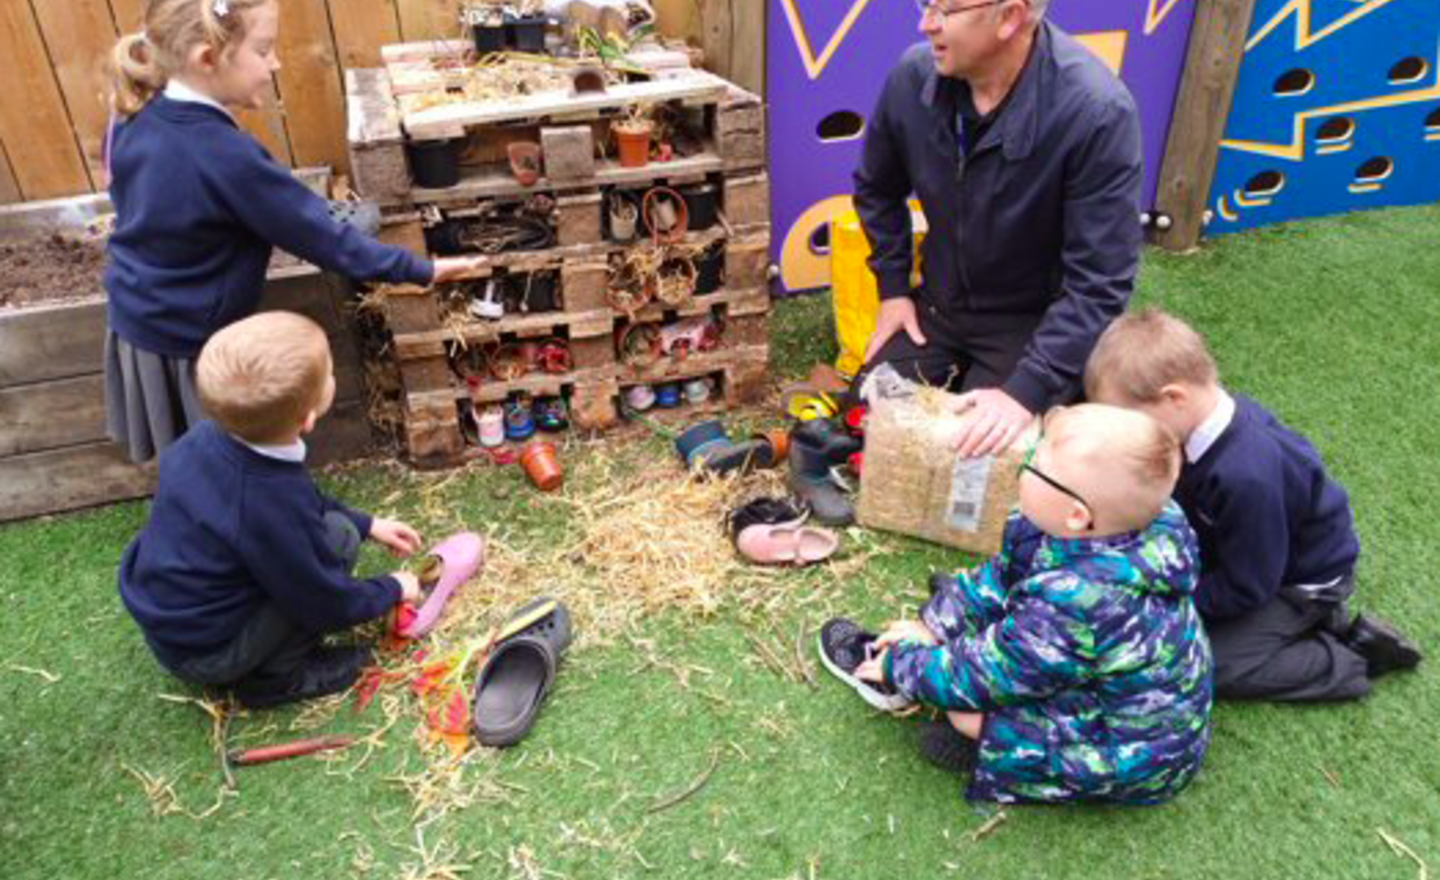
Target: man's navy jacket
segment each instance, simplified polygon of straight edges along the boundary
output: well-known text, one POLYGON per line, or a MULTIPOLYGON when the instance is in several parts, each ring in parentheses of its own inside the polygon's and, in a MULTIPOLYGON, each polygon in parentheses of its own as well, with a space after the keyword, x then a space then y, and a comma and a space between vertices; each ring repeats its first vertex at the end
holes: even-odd
POLYGON ((907 199, 913 191, 922 204, 930 228, 922 249, 923 283, 913 296, 956 321, 975 313, 1044 314, 1015 371, 1001 388, 1034 413, 1065 400, 1079 389, 1086 360, 1100 332, 1125 309, 1133 288, 1142 238, 1139 216, 1143 171, 1140 119, 1132 96, 1100 59, 1069 35, 1045 21, 1038 30, 1030 59, 997 115, 962 159, 958 121, 960 113, 974 114, 966 82, 937 74, 928 43, 910 48, 890 75, 868 127, 862 161, 855 174, 855 203, 873 250, 870 264, 879 281, 882 300, 911 294, 912 232, 907 199))

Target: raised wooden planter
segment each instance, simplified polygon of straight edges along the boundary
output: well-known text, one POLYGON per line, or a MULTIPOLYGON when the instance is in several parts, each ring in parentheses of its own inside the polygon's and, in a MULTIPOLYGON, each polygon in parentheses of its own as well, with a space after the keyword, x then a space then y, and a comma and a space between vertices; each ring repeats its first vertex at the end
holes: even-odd
MULTIPOLYGON (((0 311, 0 522, 144 496, 154 491, 156 465, 136 466, 106 437, 102 365, 106 304, 99 278, 93 296, 0 311)), ((272 266, 260 308, 294 310, 308 315, 326 328, 334 355, 337 386, 335 407, 320 425, 310 444, 314 464, 346 460, 366 454, 370 446, 363 377, 353 319, 344 305, 349 286, 340 279, 291 258, 282 266, 272 266)), ((18 205, 0 209, 0 241, 20 240, 53 231, 74 230, 111 212, 107 197, 100 195, 18 205)))

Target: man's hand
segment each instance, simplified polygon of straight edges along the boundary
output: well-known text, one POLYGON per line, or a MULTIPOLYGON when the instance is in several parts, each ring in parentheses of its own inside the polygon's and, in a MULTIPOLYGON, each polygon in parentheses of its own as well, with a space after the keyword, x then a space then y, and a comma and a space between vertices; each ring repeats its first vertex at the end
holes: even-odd
POLYGON ((999 388, 987 388, 964 393, 957 399, 955 411, 969 416, 955 440, 955 449, 962 458, 978 457, 1006 449, 1022 433, 1033 417, 1032 413, 999 388))
POLYGON ((472 274, 481 268, 485 260, 482 255, 472 257, 448 257, 436 259, 434 263, 434 275, 431 283, 440 283, 454 280, 472 274))
POLYGON ((403 557, 411 555, 420 549, 422 542, 420 534, 406 523, 377 517, 373 519, 369 537, 388 548, 393 555, 403 557))
POLYGON ((878 315, 876 328, 865 353, 865 360, 868 364, 874 356, 893 335, 903 329, 918 346, 925 346, 928 342, 920 329, 915 303, 909 296, 882 299, 878 315))
POLYGON ((415 574, 405 571, 397 571, 390 574, 401 584, 402 594, 402 601, 418 604, 424 601, 424 595, 418 578, 415 574))

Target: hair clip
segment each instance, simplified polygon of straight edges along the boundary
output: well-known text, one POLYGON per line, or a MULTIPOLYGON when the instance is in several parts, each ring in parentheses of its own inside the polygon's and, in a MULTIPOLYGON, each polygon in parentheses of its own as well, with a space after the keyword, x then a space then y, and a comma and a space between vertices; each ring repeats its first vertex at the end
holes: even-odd
POLYGON ((228 16, 230 9, 228 0, 213 0, 212 7, 212 11, 217 18, 224 18, 228 16))

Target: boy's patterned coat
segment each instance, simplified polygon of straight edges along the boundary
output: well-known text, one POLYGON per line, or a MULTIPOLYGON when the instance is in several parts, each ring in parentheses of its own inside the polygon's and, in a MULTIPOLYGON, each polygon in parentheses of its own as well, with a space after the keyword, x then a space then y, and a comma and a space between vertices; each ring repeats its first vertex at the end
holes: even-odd
POLYGON ((1209 742, 1213 660, 1192 596, 1198 580, 1197 539, 1173 501, 1145 531, 1097 539, 1059 539, 1044 534, 1017 513, 1009 521, 1000 555, 947 583, 922 610, 923 621, 945 643, 936 647, 903 643, 887 654, 886 675, 907 697, 941 709, 985 712, 979 759, 968 797, 1001 802, 1099 800, 1138 803, 1164 802, 1183 788, 1198 771, 1209 742))

